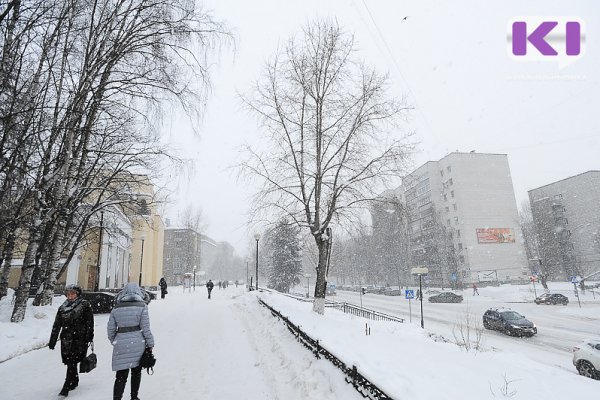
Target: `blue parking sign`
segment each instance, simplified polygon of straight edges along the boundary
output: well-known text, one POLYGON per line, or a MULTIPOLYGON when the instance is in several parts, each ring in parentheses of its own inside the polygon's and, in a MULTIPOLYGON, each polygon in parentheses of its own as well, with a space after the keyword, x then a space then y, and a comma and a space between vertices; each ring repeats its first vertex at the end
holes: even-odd
POLYGON ((414 294, 414 290, 407 289, 406 291, 405 289, 405 298, 408 299, 413 299, 415 298, 414 294))

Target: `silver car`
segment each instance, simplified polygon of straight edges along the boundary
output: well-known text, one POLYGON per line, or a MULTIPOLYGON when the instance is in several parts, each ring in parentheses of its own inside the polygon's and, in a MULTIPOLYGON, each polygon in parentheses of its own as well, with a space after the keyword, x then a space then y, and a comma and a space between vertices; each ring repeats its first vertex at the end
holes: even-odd
POLYGON ((588 339, 573 348, 574 355, 573 358, 573 363, 580 375, 595 379, 600 380, 600 339, 588 339))

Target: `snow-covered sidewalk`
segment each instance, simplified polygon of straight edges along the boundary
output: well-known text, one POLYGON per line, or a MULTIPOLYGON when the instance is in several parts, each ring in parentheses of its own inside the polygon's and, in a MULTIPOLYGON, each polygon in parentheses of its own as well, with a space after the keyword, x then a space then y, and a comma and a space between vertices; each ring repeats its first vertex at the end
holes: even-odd
MULTIPOLYGON (((204 286, 191 293, 171 293, 165 301, 157 300, 150 304, 151 327, 156 340, 155 355, 158 361, 152 376, 143 373, 140 397, 144 400, 161 399, 257 399, 360 399, 360 395, 344 381, 344 375, 327 361, 319 360, 295 341, 281 322, 271 316, 270 312, 258 304, 254 293, 247 293, 241 288, 215 289, 211 300, 207 299, 204 286)), ((60 359, 59 346, 52 352, 47 347, 25 353, 0 364, 0 374, 4 383, 0 386, 0 399, 47 399, 55 398, 63 383, 66 370, 60 359)), ((107 314, 95 315, 95 346, 99 361, 96 369, 88 374, 80 374, 80 386, 70 393, 68 398, 96 400, 111 398, 114 374, 111 370, 111 346, 106 337, 107 314)), ((56 299, 58 304, 34 311, 39 315, 19 328, 26 332, 28 324, 35 323, 37 342, 47 340, 55 310, 62 300, 56 299)), ((11 341, 5 337, 0 344, 0 354, 8 352, 11 341)), ((2 327, 10 327, 6 321, 10 316, 2 315, 2 327)), ((13 337, 12 347, 19 340, 13 337)), ((20 352, 27 350, 22 343, 20 352)))
MULTIPOLYGON (((151 324, 156 341, 155 354, 158 360, 153 377, 143 374, 140 396, 143 400, 174 399, 253 400, 294 399, 359 400, 360 396, 344 379, 342 372, 324 359, 318 360, 295 340, 283 323, 257 302, 258 295, 349 366, 356 365, 358 370, 392 398, 418 400, 443 399, 479 400, 501 398, 522 399, 543 398, 554 399, 571 398, 573 393, 583 397, 594 397, 599 382, 578 375, 569 357, 543 359, 544 347, 519 346, 524 338, 514 338, 514 346, 499 348, 485 345, 485 337, 496 333, 484 331, 481 343, 484 347, 481 351, 466 351, 454 343, 454 338, 434 329, 421 329, 417 324, 370 321, 327 308, 324 316, 312 313, 312 304, 295 300, 277 293, 263 292, 245 292, 243 288, 214 289, 212 300, 207 300, 205 288, 200 287, 193 293, 180 293, 181 288, 171 288, 166 300, 156 300, 149 305, 151 324), (365 335, 365 326, 370 327, 370 335, 365 335)), ((64 379, 65 367, 61 364, 59 350, 50 351, 47 347, 27 352, 47 340, 57 304, 41 308, 29 307, 27 318, 22 324, 11 324, 6 299, 0 301, 0 358, 9 354, 20 354, 0 364, 0 376, 4 379, 0 389, 0 399, 55 399, 64 379)), ((110 368, 111 346, 106 337, 107 314, 96 315, 96 351, 100 360, 97 369, 81 376, 80 385, 68 398, 96 400, 111 398, 114 375, 110 368)))

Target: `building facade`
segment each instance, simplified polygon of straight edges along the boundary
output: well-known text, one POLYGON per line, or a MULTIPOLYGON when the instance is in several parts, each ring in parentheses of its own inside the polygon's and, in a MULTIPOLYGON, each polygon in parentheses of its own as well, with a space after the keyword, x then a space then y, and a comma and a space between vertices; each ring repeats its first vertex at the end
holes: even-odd
POLYGON ((587 172, 539 187, 528 192, 536 234, 538 239, 542 273, 547 274, 550 279, 568 279, 572 276, 586 276, 600 270, 600 171, 587 171, 587 172))
POLYGON ((454 152, 437 161, 427 162, 407 176, 400 187, 395 192, 406 206, 408 217, 408 227, 412 266, 430 268, 429 279, 434 284, 468 283, 490 281, 501 282, 526 280, 529 274, 528 266, 518 222, 518 213, 507 156, 503 154, 463 153, 454 152))
POLYGON ((183 227, 166 227, 164 238, 163 269, 163 274, 169 285, 180 285, 183 281, 183 275, 186 273, 194 273, 194 265, 196 268, 196 281, 202 281, 209 274, 215 255, 215 249, 217 245, 212 239, 207 236, 196 232, 192 229, 183 227))

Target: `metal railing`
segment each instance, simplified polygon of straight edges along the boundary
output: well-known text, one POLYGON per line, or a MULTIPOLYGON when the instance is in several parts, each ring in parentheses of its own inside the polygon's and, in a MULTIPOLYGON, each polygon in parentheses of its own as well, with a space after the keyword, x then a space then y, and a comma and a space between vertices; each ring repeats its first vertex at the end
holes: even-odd
POLYGON ((259 303, 271 311, 272 315, 282 320, 287 325, 288 329, 296 338, 301 344, 313 353, 317 359, 324 358, 328 360, 335 366, 341 370, 346 376, 345 381, 350 384, 365 398, 376 400, 394 400, 358 371, 357 367, 353 365, 349 368, 345 363, 332 353, 320 345, 319 341, 312 338, 286 317, 259 298, 259 303))
MULTIPOLYGON (((325 307, 332 308, 342 311, 342 312, 360 317, 378 321, 387 321, 403 323, 405 319, 377 311, 349 303, 345 302, 338 302, 326 299, 325 300, 325 307)), ((303 296, 281 293, 287 296, 303 302, 311 302, 314 300, 308 299, 303 296)))

